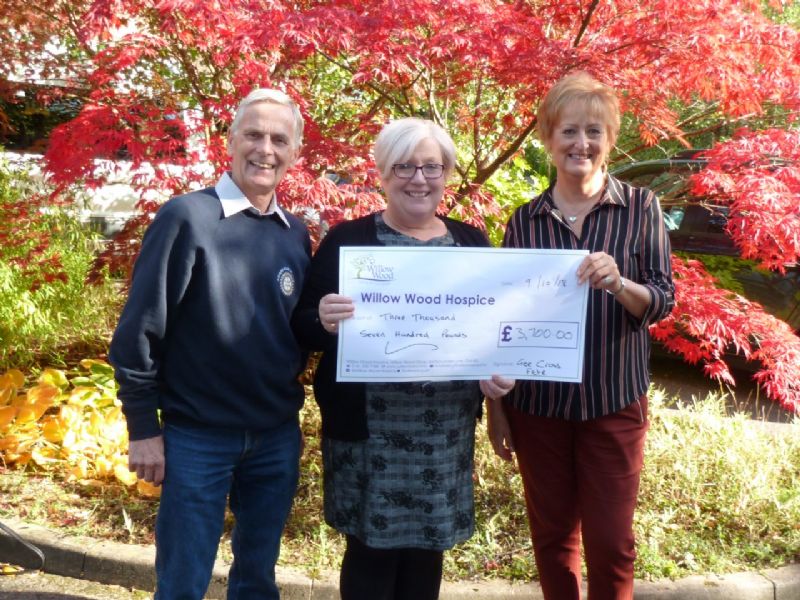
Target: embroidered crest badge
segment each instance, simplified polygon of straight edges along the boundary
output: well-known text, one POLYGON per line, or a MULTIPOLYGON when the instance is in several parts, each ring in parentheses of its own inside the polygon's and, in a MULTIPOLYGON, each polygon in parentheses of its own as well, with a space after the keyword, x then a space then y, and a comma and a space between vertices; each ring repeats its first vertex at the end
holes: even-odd
POLYGON ((283 267, 278 274, 277 279, 281 292, 286 296, 291 296, 295 290, 295 279, 292 270, 288 267, 283 267))

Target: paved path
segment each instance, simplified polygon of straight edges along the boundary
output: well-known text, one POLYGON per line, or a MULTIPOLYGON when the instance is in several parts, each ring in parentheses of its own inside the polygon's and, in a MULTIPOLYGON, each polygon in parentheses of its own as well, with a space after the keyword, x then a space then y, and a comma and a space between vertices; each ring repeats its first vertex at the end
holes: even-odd
POLYGON ((138 590, 130 590, 116 585, 100 584, 96 582, 36 572, 31 572, 18 575, 0 577, 0 600, 146 600, 153 597, 151 593, 138 590))
MULTIPOLYGON (((652 380, 655 386, 665 390, 668 395, 682 398, 686 401, 690 401, 692 397, 704 398, 710 393, 720 394, 720 385, 703 374, 701 367, 689 365, 676 359, 662 358, 651 359, 652 380)), ((793 413, 783 409, 779 404, 768 399, 753 381, 751 374, 739 371, 733 373, 738 385, 734 388, 726 388, 728 395, 725 402, 729 409, 750 414, 753 419, 773 422, 790 423, 794 418, 793 413)))

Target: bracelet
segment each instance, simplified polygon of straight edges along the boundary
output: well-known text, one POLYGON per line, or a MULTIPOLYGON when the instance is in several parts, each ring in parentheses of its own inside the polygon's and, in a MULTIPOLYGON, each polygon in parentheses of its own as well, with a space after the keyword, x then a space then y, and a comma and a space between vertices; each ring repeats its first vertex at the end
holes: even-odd
POLYGON ((620 278, 620 285, 619 289, 615 291, 612 291, 609 289, 604 290, 611 295, 616 297, 617 296, 621 293, 622 293, 626 286, 625 279, 621 277, 620 278))

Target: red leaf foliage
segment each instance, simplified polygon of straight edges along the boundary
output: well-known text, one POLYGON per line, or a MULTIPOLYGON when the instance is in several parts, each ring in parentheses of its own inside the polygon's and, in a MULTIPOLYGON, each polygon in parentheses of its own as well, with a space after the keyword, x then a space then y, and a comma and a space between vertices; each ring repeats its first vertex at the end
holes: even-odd
POLYGON ((800 262, 800 131, 794 130, 771 129, 763 132, 755 132, 743 129, 732 140, 718 145, 704 154, 709 162, 704 170, 693 176, 693 190, 695 194, 709 198, 712 202, 729 207, 728 232, 741 250, 743 257, 757 260, 766 268, 785 272, 785 264, 800 262))
POLYGON ((716 286, 716 281, 699 262, 674 257, 672 263, 676 283, 675 308, 669 317, 652 326, 650 331, 653 338, 662 342, 667 349, 678 354, 691 364, 702 363, 706 375, 735 386, 735 381, 725 361, 725 353, 733 351, 742 355, 748 360, 760 362, 762 367, 754 376, 769 397, 777 401, 788 410, 800 413, 800 340, 786 323, 765 312, 761 306, 729 291, 716 286))
POLYGON ((48 198, 40 195, 33 195, 22 200, 0 202, 0 255, 7 264, 15 267, 24 278, 31 291, 36 291, 45 283, 59 280, 66 281, 66 276, 60 256, 51 252, 49 231, 37 226, 40 215, 39 211, 50 202, 48 198))

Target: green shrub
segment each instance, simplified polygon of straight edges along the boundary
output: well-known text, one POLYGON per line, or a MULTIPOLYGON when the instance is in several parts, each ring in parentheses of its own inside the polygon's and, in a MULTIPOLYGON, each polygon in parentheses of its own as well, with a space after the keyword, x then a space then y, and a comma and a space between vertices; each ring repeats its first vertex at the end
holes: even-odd
POLYGON ((109 332, 116 320, 121 299, 108 277, 93 285, 87 285, 86 280, 99 243, 96 235, 64 206, 44 211, 34 198, 41 198, 45 190, 25 173, 13 172, 0 162, 0 218, 3 222, 3 243, 0 247, 0 369, 15 367, 25 368, 34 364, 63 365, 70 360, 105 353, 109 332))

